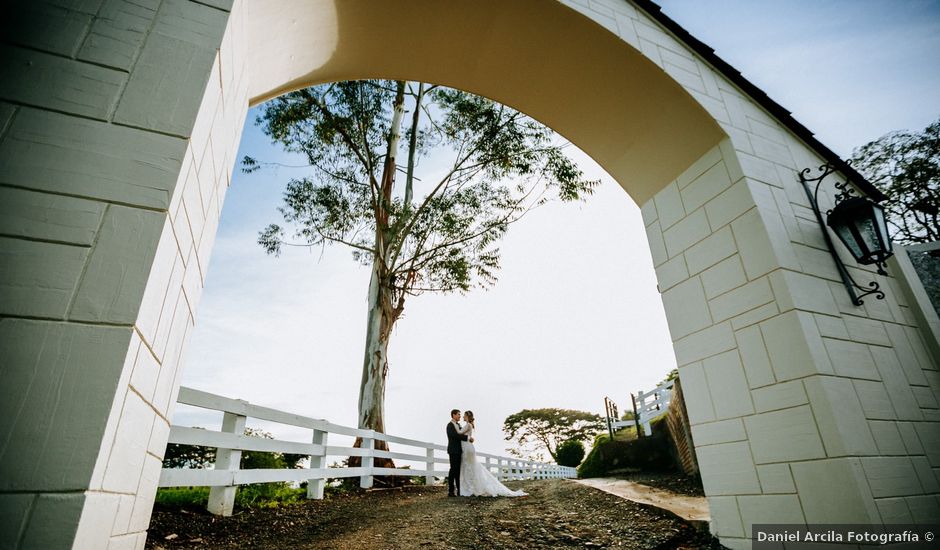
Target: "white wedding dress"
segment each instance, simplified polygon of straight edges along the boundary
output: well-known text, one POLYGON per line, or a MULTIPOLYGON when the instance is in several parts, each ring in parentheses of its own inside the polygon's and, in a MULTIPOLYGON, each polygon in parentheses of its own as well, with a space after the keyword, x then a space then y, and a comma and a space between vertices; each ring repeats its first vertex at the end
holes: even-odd
MULTIPOLYGON (((501 483, 487 468, 484 464, 478 461, 475 450, 474 445, 468 441, 461 441, 462 451, 460 474, 460 483, 459 492, 460 496, 499 496, 518 497, 528 495, 522 491, 513 491, 501 483)), ((467 423, 458 432, 472 438, 473 430, 472 425, 467 423)))

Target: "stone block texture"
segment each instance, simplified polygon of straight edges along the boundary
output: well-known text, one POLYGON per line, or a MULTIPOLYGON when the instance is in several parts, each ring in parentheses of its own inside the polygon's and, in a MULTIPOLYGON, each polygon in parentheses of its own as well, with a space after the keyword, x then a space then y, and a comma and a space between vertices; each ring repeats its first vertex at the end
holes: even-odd
POLYGON ((97 0, 76 2, 20 1, 5 9, 0 46, 0 335, 4 387, 0 410, 7 420, 0 429, 0 548, 143 548, 179 383, 181 362, 192 327, 248 104, 241 49, 236 46, 243 19, 227 2, 97 0))
MULTIPOLYGON (((680 83, 723 127, 728 137, 641 207, 680 372, 705 489, 711 506, 712 528, 729 547, 748 547, 751 524, 763 521, 884 523, 925 520, 940 502, 938 458, 937 388, 928 382, 937 377, 940 358, 930 355, 929 332, 918 326, 903 293, 889 291, 883 302, 869 297, 860 308, 850 304, 797 175, 801 169, 820 165, 825 161, 697 55, 628 2, 564 0, 570 7, 601 22, 612 17, 618 34, 680 83)), ((899 288, 894 270, 886 277, 856 264, 839 250, 858 281, 878 280, 884 289, 899 288)), ((823 210, 834 204, 831 183, 820 193, 823 210)))
MULTIPOLYGON (((6 9, 0 24, 0 363, 4 385, 0 446, 0 546, 7 548, 143 548, 188 338, 191 332, 249 100, 245 1, 17 0, 6 9)), ((889 291, 884 302, 868 298, 860 308, 849 303, 797 178, 799 169, 821 165, 822 159, 739 89, 629 0, 560 0, 598 24, 597 32, 617 35, 694 98, 727 135, 688 166, 672 167, 678 175, 640 208, 684 387, 703 480, 712 510, 712 528, 730 548, 746 548, 752 523, 783 518, 790 521, 868 523, 934 520, 939 508, 940 424, 938 359, 903 294, 889 291)), ((900 289, 895 272, 886 277, 847 262, 857 280, 878 280, 885 289, 900 289)), ((823 209, 833 203, 832 188, 822 189, 823 209)))

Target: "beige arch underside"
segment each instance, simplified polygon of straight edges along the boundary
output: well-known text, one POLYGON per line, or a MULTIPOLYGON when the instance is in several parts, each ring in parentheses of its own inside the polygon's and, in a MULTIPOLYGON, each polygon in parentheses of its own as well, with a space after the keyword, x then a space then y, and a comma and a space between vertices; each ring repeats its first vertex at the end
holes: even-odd
POLYGON ((483 95, 524 112, 552 128, 586 151, 641 205, 725 136, 715 120, 671 77, 627 43, 592 20, 555 1, 533 0, 454 2, 417 1, 405 2, 279 0, 247 3, 247 64, 250 104, 257 104, 286 92, 319 83, 364 78, 405 78, 442 84, 483 95), (454 39, 458 29, 464 36, 454 39), (465 39, 469 28, 473 39, 465 39))

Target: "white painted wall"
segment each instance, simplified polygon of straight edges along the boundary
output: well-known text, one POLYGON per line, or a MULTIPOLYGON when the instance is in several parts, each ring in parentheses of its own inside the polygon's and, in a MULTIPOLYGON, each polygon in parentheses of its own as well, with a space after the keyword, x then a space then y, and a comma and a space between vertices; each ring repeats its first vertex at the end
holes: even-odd
MULTIPOLYGON (((245 2, 164 0, 151 8, 123 0, 47 1, 16 3, 0 61, 0 316, 3 393, 0 415, 0 539, 4 547, 142 548, 185 351, 249 99, 245 2)), ((848 303, 795 174, 822 160, 709 66, 625 0, 565 1, 641 52, 700 103, 729 136, 687 167, 670 167, 679 176, 641 207, 674 344, 715 531, 726 545, 744 549, 750 524, 763 521, 921 522, 940 516, 938 473, 940 469, 940 374, 897 281, 848 264, 858 280, 878 279, 889 296, 859 308, 848 303)))

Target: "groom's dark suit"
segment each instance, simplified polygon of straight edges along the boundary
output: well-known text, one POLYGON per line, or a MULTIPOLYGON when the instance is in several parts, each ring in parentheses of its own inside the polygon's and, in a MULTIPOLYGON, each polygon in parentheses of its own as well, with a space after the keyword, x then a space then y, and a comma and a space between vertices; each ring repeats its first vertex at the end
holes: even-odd
POLYGON ((448 479, 448 494, 451 495, 455 494, 459 495, 460 481, 460 472, 462 453, 462 448, 461 441, 468 440, 468 436, 459 434, 455 422, 452 421, 447 424, 446 430, 448 442, 447 448, 450 464, 448 479))

